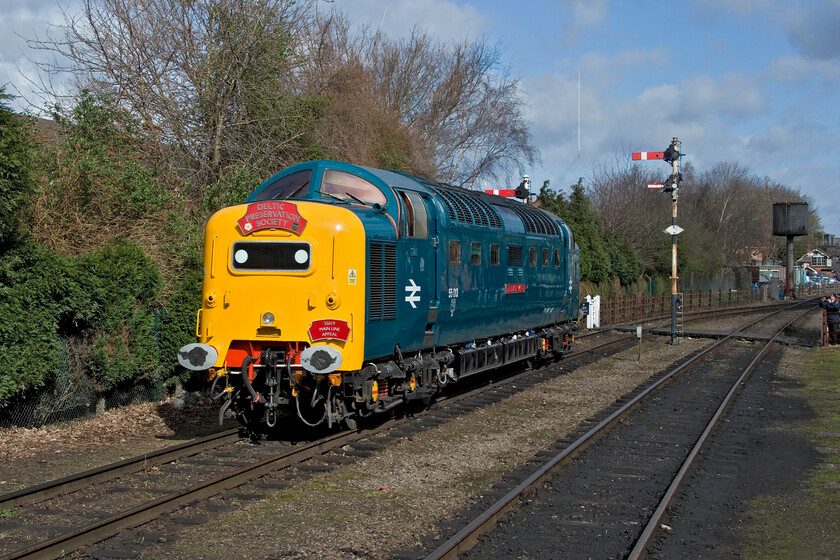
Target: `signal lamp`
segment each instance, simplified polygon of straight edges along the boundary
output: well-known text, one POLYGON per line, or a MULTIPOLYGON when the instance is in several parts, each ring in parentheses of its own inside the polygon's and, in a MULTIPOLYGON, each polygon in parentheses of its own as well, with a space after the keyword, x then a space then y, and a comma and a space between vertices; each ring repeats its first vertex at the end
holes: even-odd
POLYGON ((269 312, 267 312, 262 315, 261 320, 262 324, 266 326, 269 326, 273 324, 275 320, 273 313, 269 312))

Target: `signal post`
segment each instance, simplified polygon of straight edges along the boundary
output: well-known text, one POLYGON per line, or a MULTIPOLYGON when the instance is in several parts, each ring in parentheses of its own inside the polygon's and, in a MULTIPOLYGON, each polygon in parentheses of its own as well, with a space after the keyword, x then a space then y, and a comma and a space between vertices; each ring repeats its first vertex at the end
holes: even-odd
POLYGON ((677 235, 685 230, 677 225, 678 205, 678 192, 679 184, 682 178, 679 172, 679 160, 682 155, 679 151, 680 143, 677 137, 674 137, 668 148, 661 152, 632 152, 632 159, 636 161, 649 160, 662 160, 672 165, 672 174, 664 184, 647 184, 648 189, 661 189, 672 194, 672 217, 671 226, 665 229, 664 232, 670 234, 672 238, 672 273, 671 277, 672 285, 672 307, 671 344, 676 344, 677 326, 677 310, 680 304, 678 296, 677 249, 677 235))

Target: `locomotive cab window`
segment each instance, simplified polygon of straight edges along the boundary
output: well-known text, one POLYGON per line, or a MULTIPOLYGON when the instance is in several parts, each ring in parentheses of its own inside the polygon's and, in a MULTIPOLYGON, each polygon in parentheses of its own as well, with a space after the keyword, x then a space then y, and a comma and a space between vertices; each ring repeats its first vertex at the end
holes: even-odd
POLYGON ((319 192, 323 194, 343 200, 356 201, 360 201, 364 203, 384 205, 387 200, 384 194, 374 185, 368 181, 356 175, 332 169, 327 169, 323 174, 321 186, 319 192))
POLYGON ((449 264, 460 264, 460 241, 449 240, 449 264))
POLYGON ((500 248, 499 244, 490 244, 490 266, 498 266, 500 263, 500 248))
POLYGON ((428 238, 428 216, 426 206, 421 196, 414 192, 398 191, 406 209, 406 213, 404 225, 406 236, 414 238, 428 238))
POLYGON ((300 198, 307 194, 310 181, 311 180, 312 170, 302 170, 280 178, 269 184, 258 193, 255 197, 254 201, 283 200, 293 198, 300 198))
POLYGON ((529 249, 529 266, 534 267, 537 265, 537 249, 533 247, 529 249))
POLYGON ((471 265, 481 265, 481 244, 476 242, 472 242, 470 248, 470 259, 471 265))

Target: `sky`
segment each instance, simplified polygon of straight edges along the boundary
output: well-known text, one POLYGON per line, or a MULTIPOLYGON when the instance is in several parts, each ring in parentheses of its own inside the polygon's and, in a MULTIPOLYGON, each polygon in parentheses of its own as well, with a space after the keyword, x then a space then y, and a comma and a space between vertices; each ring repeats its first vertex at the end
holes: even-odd
MULTIPOLYGON (((525 170, 537 188, 548 178, 553 187, 565 187, 607 169, 624 168, 632 151, 662 151, 678 136, 684 159, 701 172, 723 161, 737 162, 756 175, 798 190, 810 197, 826 231, 840 236, 840 0, 520 0, 335 0, 319 4, 319 9, 341 8, 354 20, 398 37, 407 35, 414 25, 444 40, 483 39, 500 47, 504 66, 520 81, 525 110, 542 163, 525 170)), ((0 0, 0 84, 27 99, 31 96, 25 77, 35 75, 31 61, 41 54, 28 48, 26 39, 45 35, 50 25, 61 24, 61 6, 72 13, 79 0, 0 0)), ((670 169, 664 162, 654 161, 640 164, 661 168, 663 180, 670 169)))

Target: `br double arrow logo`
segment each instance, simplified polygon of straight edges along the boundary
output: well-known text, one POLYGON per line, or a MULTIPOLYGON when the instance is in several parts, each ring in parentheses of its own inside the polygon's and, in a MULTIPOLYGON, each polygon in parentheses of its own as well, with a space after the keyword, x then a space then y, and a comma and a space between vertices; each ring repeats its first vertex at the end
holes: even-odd
POLYGON ((405 297, 405 301, 411 304, 412 308, 417 308, 416 303, 420 301, 420 296, 416 294, 421 290, 421 287, 417 285, 413 279, 409 279, 410 285, 405 286, 405 291, 410 293, 405 297))

